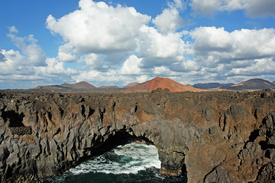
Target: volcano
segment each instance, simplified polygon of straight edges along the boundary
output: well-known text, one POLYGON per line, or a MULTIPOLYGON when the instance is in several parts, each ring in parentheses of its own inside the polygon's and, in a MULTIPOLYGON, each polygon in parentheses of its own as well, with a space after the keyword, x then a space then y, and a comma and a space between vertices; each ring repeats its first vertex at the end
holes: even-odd
POLYGON ((270 88, 275 89, 275 84, 272 83, 266 80, 258 78, 254 79, 251 79, 241 83, 235 85, 227 86, 220 86, 219 89, 232 90, 257 90, 270 88))
POLYGON ((43 86, 39 86, 33 89, 50 89, 54 90, 59 89, 92 89, 96 88, 96 87, 92 85, 87 82, 83 81, 80 82, 72 84, 64 83, 61 85, 51 85, 43 86))
POLYGON ((83 81, 73 84, 64 83, 60 86, 62 86, 75 89, 89 89, 96 88, 96 87, 87 82, 83 81))
POLYGON ((199 91, 203 91, 203 90, 189 86, 181 84, 168 78, 165 78, 157 77, 153 79, 140 84, 138 84, 127 89, 122 92, 150 92, 157 89, 158 88, 164 89, 166 88, 170 90, 170 92, 177 92, 190 91, 194 91, 198 92, 199 91))

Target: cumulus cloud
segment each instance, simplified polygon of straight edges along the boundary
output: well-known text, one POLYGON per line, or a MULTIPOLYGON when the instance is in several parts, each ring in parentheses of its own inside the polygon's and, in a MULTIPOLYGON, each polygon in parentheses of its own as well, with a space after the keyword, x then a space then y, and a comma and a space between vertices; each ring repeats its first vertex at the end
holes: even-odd
POLYGON ((172 33, 165 35, 162 34, 158 32, 155 28, 146 26, 144 26, 140 29, 141 33, 141 36, 138 43, 138 47, 137 52, 141 54, 139 57, 144 58, 142 62, 143 67, 148 68, 156 66, 166 65, 170 65, 183 59, 184 59, 184 53, 188 46, 181 38, 183 34, 181 33, 172 33))
POLYGON ((14 26, 10 28, 10 33, 8 34, 7 35, 18 48, 22 50, 22 53, 26 55, 27 56, 21 64, 24 65, 36 65, 36 66, 40 65, 44 65, 46 57, 44 52, 41 47, 37 44, 36 45, 37 40, 35 39, 34 39, 33 35, 29 35, 28 37, 23 37, 25 38, 18 37, 14 34, 12 33, 17 33, 18 31, 14 26), (25 42, 30 43, 28 46, 25 42))
POLYGON ((193 50, 196 56, 200 56, 204 60, 210 60, 215 63, 222 62, 230 62, 236 60, 244 60, 255 59, 273 56, 275 55, 275 29, 272 28, 268 29, 255 30, 243 29, 230 32, 225 31, 224 28, 208 27, 201 27, 196 29, 190 33, 192 37, 195 41, 193 45, 193 50))
POLYGON ((164 9, 162 13, 162 14, 159 15, 154 19, 152 21, 162 33, 167 34, 176 31, 176 30, 189 24, 189 23, 182 19, 179 14, 178 10, 175 8, 170 8, 168 9, 164 9))
MULTIPOLYGON (((194 57, 193 63, 201 66, 200 70, 191 71, 188 75, 199 75, 204 74, 216 81, 222 80, 226 80, 229 82, 237 82, 243 79, 242 82, 246 77, 243 76, 251 76, 265 78, 263 77, 274 73, 272 69, 274 65, 275 51, 275 29, 272 28, 268 29, 253 30, 245 29, 237 30, 230 32, 223 29, 225 28, 207 27, 200 27, 190 32, 191 37, 195 40, 192 46, 191 52, 194 57)), ((181 68, 178 65, 174 68, 181 68)))
POLYGON ((264 17, 271 16, 275 17, 275 13, 274 11, 275 5, 275 1, 273 0, 246 0, 243 6, 246 11, 246 14, 250 17, 264 17))
POLYGON ((148 75, 140 75, 142 76, 138 76, 137 75, 136 80, 138 83, 142 83, 150 79, 148 75))
POLYGON ((192 0, 189 4, 192 8, 194 11, 194 15, 208 15, 212 16, 218 11, 229 11, 242 10, 246 11, 246 15, 250 17, 260 17, 275 16, 274 8, 275 6, 275 1, 273 0, 192 0))
POLYGON ((130 51, 136 49, 136 43, 135 39, 139 33, 139 28, 151 20, 150 16, 140 14, 132 7, 122 7, 121 5, 117 5, 117 7, 110 6, 103 2, 94 2, 91 0, 79 0, 79 9, 57 20, 51 15, 48 16, 46 22, 46 27, 54 33, 61 35, 66 42, 74 48, 74 52, 82 54, 91 53, 102 53, 118 51, 130 51))
POLYGON ((201 69, 200 65, 194 61, 187 59, 185 60, 183 60, 183 61, 172 64, 169 68, 170 68, 170 70, 178 72, 184 72, 197 71, 201 69))
POLYGON ((13 26, 9 28, 9 32, 12 33, 18 33, 19 31, 14 27, 16 26, 13 26))
POLYGON ((36 75, 39 75, 45 77, 58 77, 62 76, 64 77, 76 74, 80 73, 79 72, 73 69, 67 68, 65 68, 64 63, 59 61, 55 58, 47 58, 46 61, 46 66, 35 67, 36 75))
POLYGON ((72 76, 72 79, 78 82, 83 81, 87 81, 92 83, 93 85, 98 86, 102 86, 103 84, 108 86, 121 85, 121 83, 125 83, 129 84, 129 80, 130 82, 132 80, 131 76, 124 76, 120 75, 118 70, 112 69, 110 69, 106 72, 101 72, 96 70, 84 71, 80 73, 77 75, 72 76))
POLYGON ((121 67, 120 72, 121 74, 132 75, 136 75, 141 74, 141 70, 140 66, 142 59, 143 58, 139 58, 135 55, 131 55, 123 64, 122 69, 121 67))
POLYGON ((179 74, 170 70, 170 69, 163 66, 159 66, 161 67, 156 67, 153 69, 153 73, 156 75, 162 76, 165 75, 166 76, 177 75, 179 74))
POLYGON ((57 59, 64 62, 74 62, 78 60, 79 58, 80 60, 80 56, 78 55, 72 54, 73 52, 73 46, 69 44, 63 44, 65 45, 61 45, 59 48, 59 50, 58 54, 57 59))
POLYGON ((44 81, 48 81, 47 83, 53 80, 63 82, 67 80, 73 75, 78 74, 78 71, 69 68, 65 68, 64 63, 59 61, 55 58, 46 58, 44 53, 37 41, 32 35, 23 38, 19 37, 14 34, 19 32, 13 25, 9 30, 9 34, 6 35, 11 38, 12 42, 18 47, 19 51, 11 49, 12 50, 0 50, 0 66, 1 70, 0 79, 4 81, 0 84, 0 88, 7 88, 11 87, 20 88, 33 87, 37 86, 37 83, 41 85, 44 81), (16 81, 20 81, 17 86, 12 84, 16 81))
POLYGON ((234 76, 238 75, 245 76, 251 76, 268 75, 275 75, 275 69, 274 71, 275 63, 275 58, 265 58, 261 59, 255 59, 252 65, 251 65, 247 67, 243 67, 233 68, 230 72, 225 75, 227 76, 234 76))
POLYGON ((84 57, 85 63, 86 61, 86 66, 91 69, 102 71, 106 71, 109 67, 106 65, 104 65, 102 55, 92 53, 90 54, 86 54, 84 57))
POLYGON ((191 2, 189 4, 192 8, 194 11, 193 15, 209 15, 213 16, 216 11, 218 11, 221 5, 221 0, 191 0, 191 2))
POLYGON ((1 49, 0 52, 0 62, 6 61, 5 60, 5 56, 1 53, 1 49))
POLYGON ((174 4, 170 5, 171 6, 176 8, 183 9, 186 7, 186 2, 183 0, 174 0, 174 4))
MULTIPOLYGON (((97 86, 106 85, 119 85, 137 81, 143 82, 157 76, 169 77, 185 84, 191 84, 199 80, 207 82, 211 81, 234 82, 247 76, 269 76, 275 74, 273 70, 275 57, 275 28, 255 30, 245 29, 228 32, 222 27, 198 27, 191 31, 178 31, 189 23, 180 16, 180 12, 185 10, 188 1, 180 0, 171 0, 168 4, 168 8, 164 10, 152 20, 154 27, 149 26, 152 17, 137 12, 134 8, 119 5, 115 7, 102 2, 95 2, 91 0, 80 0, 78 9, 58 19, 50 15, 46 19, 46 27, 54 34, 59 34, 64 40, 58 50, 57 58, 47 58, 33 35, 25 37, 18 37, 18 31, 14 26, 10 27, 7 35, 18 48, 18 50, 0 50, 0 67, 2 71, 0 75, 0 80, 17 80, 40 81, 47 84, 51 83, 76 82, 85 80, 97 86), (68 68, 71 65, 78 65, 78 70, 68 68), (191 43, 185 40, 191 40, 191 43)), ((245 10, 247 16, 254 17, 274 16, 273 10, 274 0, 190 0, 189 4, 197 15, 208 15, 212 16, 218 11, 224 11, 245 10)))
POLYGON ((246 11, 246 15, 250 17, 260 17, 275 16, 274 8, 275 6, 275 1, 273 0, 224 0, 224 1, 221 7, 219 7, 220 12, 221 11, 225 10, 229 11, 240 10, 244 10, 246 11))
POLYGON ((95 2, 91 0, 80 0, 79 5, 79 9, 69 14, 64 16, 57 20, 50 14, 46 21, 46 26, 52 33, 61 35, 66 43, 59 47, 59 51, 57 59, 64 62, 85 61, 87 68, 94 70, 107 72, 105 71, 109 69, 122 67, 120 72, 123 74, 137 73, 138 69, 143 68, 151 68, 157 66, 168 66, 176 62, 184 60, 185 47, 188 45, 181 38, 187 32, 174 32, 178 29, 187 24, 180 16, 177 8, 182 9, 185 5, 184 1, 176 0, 169 5, 169 9, 165 9, 162 14, 156 17, 152 22, 156 24, 157 28, 151 27, 145 24, 150 23, 151 17, 137 12, 133 7, 122 7, 120 4, 114 7, 103 2, 95 2), (139 55, 135 59, 139 61, 135 64, 132 63, 134 58, 133 54, 139 55), (137 67, 135 71, 128 65, 130 62, 137 67), (82 54, 81 60, 78 56, 82 54))
POLYGON ((26 57, 20 54, 19 51, 10 50, 6 51, 7 50, 1 50, 0 52, 3 57, 2 61, 0 62, 1 74, 1 75, 16 74, 25 74, 31 72, 30 69, 31 71, 32 66, 29 67, 24 64, 26 57))

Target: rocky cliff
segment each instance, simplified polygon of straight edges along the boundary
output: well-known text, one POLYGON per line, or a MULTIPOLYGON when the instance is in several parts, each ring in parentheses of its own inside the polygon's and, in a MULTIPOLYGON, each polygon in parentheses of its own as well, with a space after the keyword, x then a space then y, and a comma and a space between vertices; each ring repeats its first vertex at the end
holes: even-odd
POLYGON ((274 163, 275 157, 275 96, 272 90, 266 90, 254 92, 192 92, 172 93, 161 90, 156 90, 150 93, 106 94, 52 94, 0 93, 0 170, 1 182, 20 182, 26 180, 31 180, 59 174, 92 156, 97 155, 119 144, 140 140, 152 143, 158 148, 159 156, 161 163, 161 173, 174 175, 187 170, 188 182, 273 182, 275 169, 274 163))

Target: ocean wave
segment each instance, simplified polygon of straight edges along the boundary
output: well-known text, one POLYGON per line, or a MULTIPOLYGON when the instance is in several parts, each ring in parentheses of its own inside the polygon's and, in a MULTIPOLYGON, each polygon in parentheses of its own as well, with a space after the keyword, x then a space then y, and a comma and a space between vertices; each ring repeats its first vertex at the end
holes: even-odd
POLYGON ((83 163, 76 167, 69 170, 72 174, 76 175, 81 174, 92 173, 119 174, 137 174, 140 170, 145 170, 152 167, 159 169, 161 165, 158 155, 158 151, 156 147, 152 145, 148 145, 133 143, 129 143, 131 144, 121 145, 116 148, 97 157, 95 157, 83 163))

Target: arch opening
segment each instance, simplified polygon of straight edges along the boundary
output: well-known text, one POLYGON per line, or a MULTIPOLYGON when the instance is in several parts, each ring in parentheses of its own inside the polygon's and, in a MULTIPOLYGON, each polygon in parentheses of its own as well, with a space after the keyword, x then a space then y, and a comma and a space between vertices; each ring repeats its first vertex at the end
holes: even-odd
POLYGON ((138 137, 132 134, 131 129, 122 129, 111 135, 108 135, 108 138, 103 142, 99 142, 98 146, 91 149, 92 155, 85 159, 83 158, 79 163, 79 164, 68 170, 61 175, 56 177, 51 177, 39 181, 41 182, 65 182, 69 183, 82 182, 90 182, 94 183, 109 182, 171 182, 187 182, 185 178, 181 175, 174 177, 160 174, 161 164, 157 147, 145 137, 138 137))
POLYGON ((117 132, 113 135, 109 135, 105 141, 92 150, 93 152, 92 157, 81 162, 81 163, 65 172, 60 176, 48 178, 40 181, 41 182, 64 182, 73 183, 81 181, 82 182, 94 182, 92 183, 108 182, 161 182, 164 178, 159 172, 161 164, 158 154, 158 149, 147 139, 143 137, 137 137, 128 132, 129 130, 124 129, 117 132))

